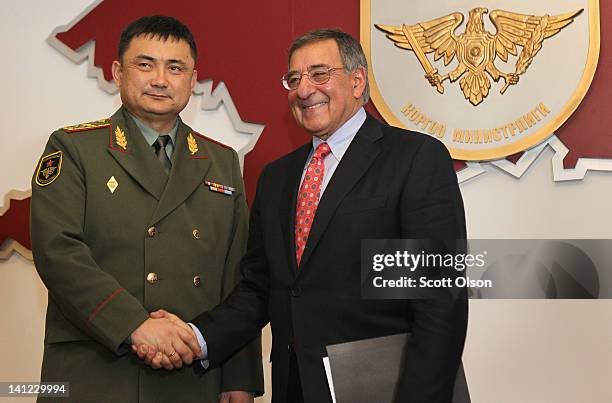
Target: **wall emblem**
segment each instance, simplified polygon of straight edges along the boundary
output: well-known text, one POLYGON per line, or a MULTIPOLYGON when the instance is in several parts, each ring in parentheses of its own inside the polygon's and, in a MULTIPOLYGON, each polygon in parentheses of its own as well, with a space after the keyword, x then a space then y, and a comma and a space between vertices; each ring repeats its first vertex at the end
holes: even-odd
POLYGON ((385 120, 394 125, 427 133, 443 141, 454 159, 472 161, 495 160, 531 149, 547 139, 571 116, 585 96, 594 77, 599 55, 599 4, 593 0, 571 0, 534 2, 501 0, 448 2, 420 2, 418 7, 411 3, 388 0, 363 0, 361 20, 362 40, 370 65, 369 77, 373 102, 385 120))

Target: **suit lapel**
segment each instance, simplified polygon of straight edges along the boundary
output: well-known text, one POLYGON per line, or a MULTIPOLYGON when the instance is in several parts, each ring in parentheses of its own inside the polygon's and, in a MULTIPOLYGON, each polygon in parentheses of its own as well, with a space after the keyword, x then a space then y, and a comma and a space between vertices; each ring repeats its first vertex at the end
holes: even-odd
POLYGON ((159 201, 166 185, 167 177, 162 166, 156 158, 151 148, 131 118, 126 117, 126 113, 121 107, 111 118, 108 152, 129 175, 149 193, 159 201))
MULTIPOLYGON (((368 117, 356 135, 339 164, 325 190, 319 203, 302 259, 299 268, 305 267, 317 244, 324 233, 338 206, 349 192, 367 171, 380 152, 380 145, 375 142, 382 137, 382 132, 379 124, 372 118, 368 117)), ((299 269, 298 274, 303 270, 299 269)))
POLYGON ((280 203, 281 231, 284 237, 286 248, 288 264, 293 274, 297 274, 297 265, 295 243, 295 231, 294 231, 297 194, 299 190, 300 181, 307 158, 312 148, 312 144, 308 143, 298 149, 287 170, 290 174, 286 176, 281 195, 288 195, 282 198, 280 203))
POLYGON ((202 182, 211 165, 205 141, 198 135, 191 131, 189 127, 180 122, 176 138, 176 146, 174 151, 173 160, 174 158, 167 185, 164 190, 156 210, 153 215, 151 224, 158 222, 186 200, 199 186, 203 186, 202 182))

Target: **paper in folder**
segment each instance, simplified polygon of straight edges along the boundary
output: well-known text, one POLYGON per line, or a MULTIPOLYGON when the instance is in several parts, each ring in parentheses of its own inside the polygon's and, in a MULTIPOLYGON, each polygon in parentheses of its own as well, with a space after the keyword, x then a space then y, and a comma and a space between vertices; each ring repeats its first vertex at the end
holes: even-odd
MULTIPOLYGON (((331 373, 330 388, 335 395, 335 403, 389 403, 393 402, 403 363, 405 347, 411 335, 404 333, 394 335, 355 341, 327 346, 328 357, 331 373)), ((462 365, 460 366, 457 376, 452 403, 471 403, 462 365)))

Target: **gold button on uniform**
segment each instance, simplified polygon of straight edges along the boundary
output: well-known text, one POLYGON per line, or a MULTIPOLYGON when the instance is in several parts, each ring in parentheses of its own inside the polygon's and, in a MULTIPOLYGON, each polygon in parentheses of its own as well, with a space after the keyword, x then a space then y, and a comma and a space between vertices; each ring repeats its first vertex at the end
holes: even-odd
POLYGON ((196 275, 193 279, 193 283, 195 287, 200 287, 201 281, 201 277, 196 275))
POLYGON ((158 277, 156 273, 152 272, 147 274, 147 280, 150 284, 154 284, 158 281, 158 277))
POLYGON ((198 240, 202 237, 201 236, 200 233, 198 229, 194 229, 192 232, 194 238, 198 240))
POLYGON ((149 229, 148 227, 147 233, 149 237, 155 237, 157 233, 157 231, 155 227, 150 227, 149 229))

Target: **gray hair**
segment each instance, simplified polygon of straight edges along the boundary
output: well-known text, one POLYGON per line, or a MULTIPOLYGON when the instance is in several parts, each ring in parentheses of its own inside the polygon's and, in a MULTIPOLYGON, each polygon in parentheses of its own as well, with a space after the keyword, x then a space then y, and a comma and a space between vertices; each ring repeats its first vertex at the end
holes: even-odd
POLYGON ((295 51, 309 44, 329 39, 333 39, 337 44, 345 71, 349 73, 360 67, 365 68, 365 88, 363 94, 364 104, 368 102, 369 98, 368 67, 366 58, 360 43, 350 35, 338 29, 316 29, 305 34, 297 38, 293 41, 289 50, 288 59, 288 65, 292 56, 295 51))

